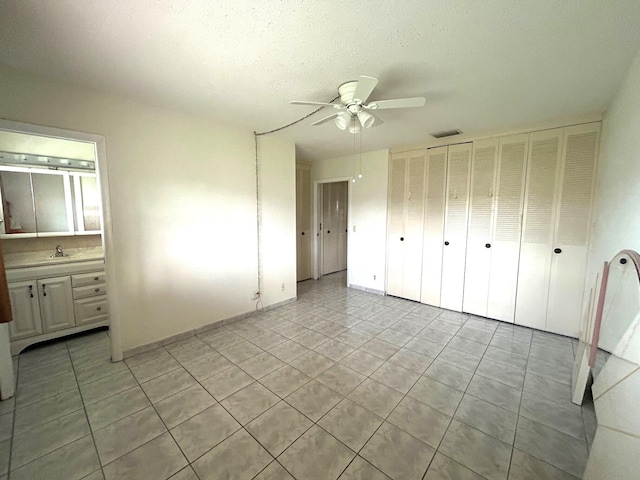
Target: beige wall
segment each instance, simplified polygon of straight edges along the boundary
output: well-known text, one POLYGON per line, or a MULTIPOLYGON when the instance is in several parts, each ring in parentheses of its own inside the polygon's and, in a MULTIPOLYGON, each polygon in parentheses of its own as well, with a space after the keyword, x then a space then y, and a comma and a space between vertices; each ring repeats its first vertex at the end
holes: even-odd
MULTIPOLYGON (((384 150, 362 153, 362 178, 357 178, 355 183, 350 181, 348 251, 348 281, 350 285, 381 291, 385 291, 386 258, 387 191, 389 151, 384 150)), ((311 169, 313 182, 342 178, 351 178, 354 173, 353 155, 314 162, 311 169)), ((356 178, 359 171, 359 162, 355 163, 356 178)))
POLYGON ((596 192, 596 210, 589 265, 588 287, 593 286, 597 274, 602 268, 603 262, 610 259, 621 249, 633 249, 640 252, 640 77, 640 52, 639 52, 606 115, 603 124, 598 181, 596 192))
MULTIPOLYGON (((212 121, 95 92, 5 68, 0 68, 0 114, 6 119, 102 135, 106 140, 115 259, 122 346, 125 350, 253 310, 256 306, 250 295, 257 286, 255 175, 255 155, 253 134, 212 121)), ((295 297, 295 147, 270 137, 261 139, 260 155, 263 191, 262 217, 263 221, 264 306, 295 297)))

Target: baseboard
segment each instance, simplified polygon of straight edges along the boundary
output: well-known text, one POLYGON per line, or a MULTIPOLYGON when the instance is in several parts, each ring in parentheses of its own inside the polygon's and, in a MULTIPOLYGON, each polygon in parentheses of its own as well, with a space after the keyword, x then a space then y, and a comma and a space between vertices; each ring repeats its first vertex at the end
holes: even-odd
POLYGON ((213 330, 232 323, 252 317, 260 313, 275 309, 297 301, 297 296, 289 299, 272 304, 265 307, 261 310, 256 310, 247 312, 213 322, 195 329, 183 332, 146 344, 142 345, 123 351, 123 358, 128 358, 154 349, 162 346, 166 346, 184 339, 213 330))
POLYGON ((370 288, 356 285, 352 284, 348 284, 348 288, 351 288, 369 293, 370 293, 383 296, 385 295, 385 291, 370 288))

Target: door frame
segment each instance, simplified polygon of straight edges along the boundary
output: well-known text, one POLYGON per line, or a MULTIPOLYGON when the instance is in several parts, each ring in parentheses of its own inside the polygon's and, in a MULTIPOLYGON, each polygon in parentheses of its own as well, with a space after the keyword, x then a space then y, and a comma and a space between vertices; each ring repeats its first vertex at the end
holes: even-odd
POLYGON ((101 238, 105 264, 106 281, 109 286, 109 294, 107 298, 109 313, 109 335, 111 342, 111 357, 113 361, 119 361, 123 359, 120 332, 120 325, 118 307, 117 276, 115 264, 115 250, 113 238, 113 225, 111 212, 108 167, 105 138, 98 135, 68 130, 51 127, 0 119, 0 130, 31 135, 78 141, 93 144, 94 148, 96 174, 100 190, 102 206, 101 210, 102 232, 101 238))
MULTIPOLYGON (((352 181, 353 177, 336 177, 334 178, 315 180, 313 182, 313 210, 312 214, 313 220, 313 226, 312 230, 313 234, 312 255, 312 278, 316 280, 320 279, 323 275, 322 268, 323 255, 319 224, 322 217, 322 185, 330 183, 347 182, 347 220, 348 230, 350 230, 352 200, 352 181)), ((347 285, 350 285, 349 276, 349 259, 350 241, 351 235, 347 235, 347 285)))

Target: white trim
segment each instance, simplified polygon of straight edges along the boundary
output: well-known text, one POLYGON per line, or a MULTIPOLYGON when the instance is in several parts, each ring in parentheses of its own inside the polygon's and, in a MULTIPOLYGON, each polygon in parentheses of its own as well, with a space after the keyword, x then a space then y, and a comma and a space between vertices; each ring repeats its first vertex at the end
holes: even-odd
POLYGON ((109 322, 111 345, 111 355, 113 361, 119 361, 123 359, 120 335, 120 325, 118 307, 118 288, 115 257, 116 259, 113 237, 113 227, 111 215, 108 162, 106 152, 106 142, 104 137, 93 134, 67 130, 0 119, 0 130, 37 135, 46 137, 72 140, 93 143, 95 147, 95 158, 96 174, 102 202, 102 243, 105 259, 106 281, 109 286, 108 303, 110 321, 109 322))

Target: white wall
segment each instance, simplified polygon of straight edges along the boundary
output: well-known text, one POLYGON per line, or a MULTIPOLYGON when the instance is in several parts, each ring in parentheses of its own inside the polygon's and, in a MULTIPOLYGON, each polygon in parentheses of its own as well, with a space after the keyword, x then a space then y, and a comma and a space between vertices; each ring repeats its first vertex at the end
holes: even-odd
MULTIPOLYGON (((348 243, 348 281, 350 285, 381 291, 385 291, 386 259, 386 232, 387 210, 388 165, 389 151, 385 150, 362 153, 362 177, 350 184, 349 238, 348 243), (356 231, 352 231, 355 225, 356 231)), ((313 182, 347 177, 351 178, 354 172, 353 155, 317 161, 312 164, 311 174, 313 182)), ((356 175, 359 169, 356 161, 356 175)))
POLYGON ((601 271, 603 262, 610 259, 621 249, 633 249, 640 252, 640 86, 640 52, 639 52, 604 119, 602 137, 598 181, 596 191, 596 212, 589 263, 588 286, 593 286, 597 272, 601 271))
MULTIPOLYGON (((255 176, 254 135, 207 119, 187 115, 84 89, 7 68, 0 68, 0 115, 11 120, 91 133, 106 137, 115 259, 117 282, 122 349, 126 350, 255 309, 250 293, 257 287, 255 176)), ((263 301, 266 306, 295 296, 295 155, 293 146, 267 137, 261 139, 260 155, 263 178, 263 301), (280 286, 283 281, 289 288, 282 293, 280 286)))

